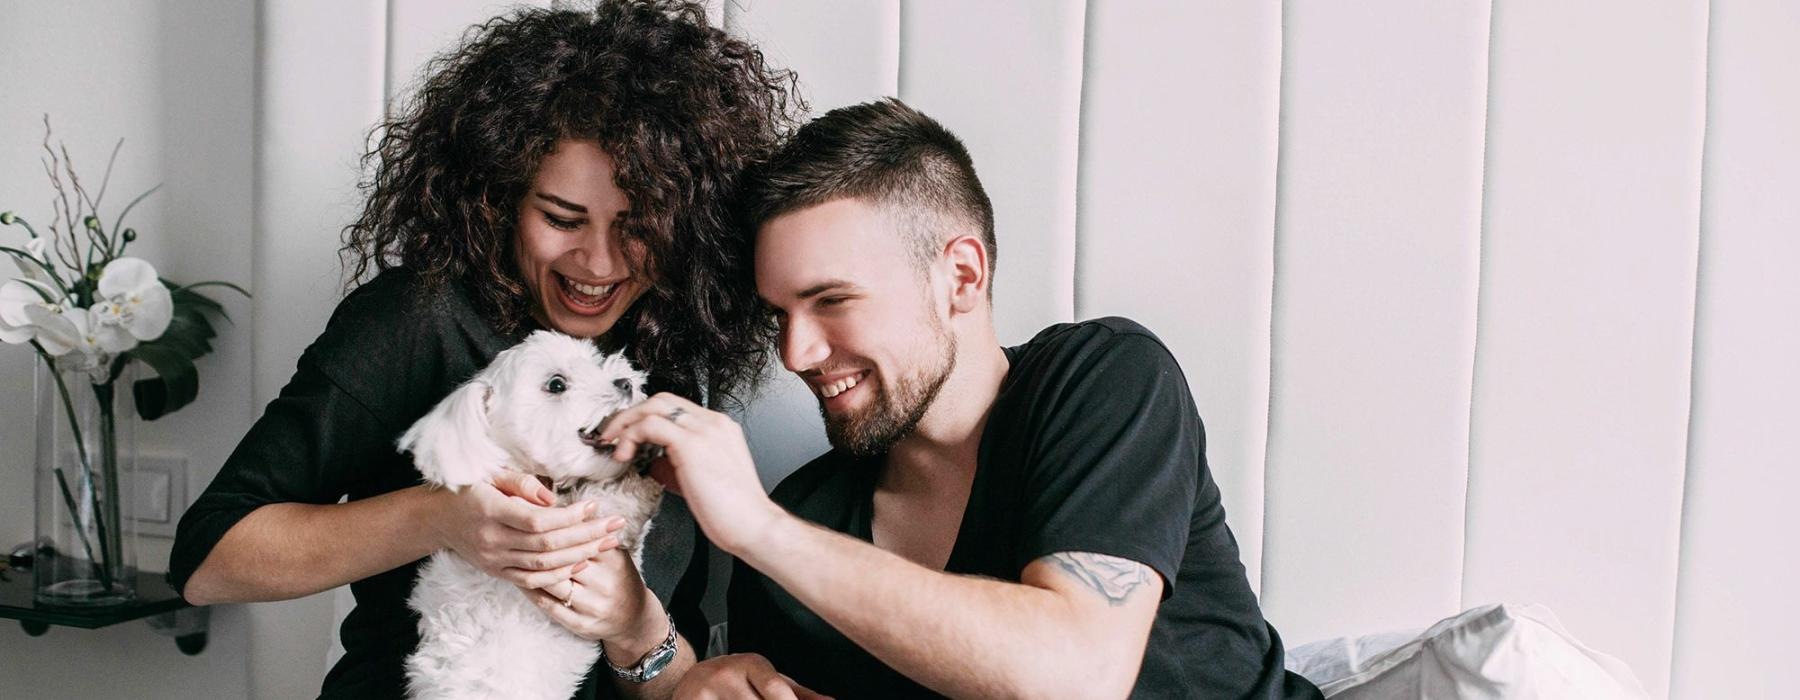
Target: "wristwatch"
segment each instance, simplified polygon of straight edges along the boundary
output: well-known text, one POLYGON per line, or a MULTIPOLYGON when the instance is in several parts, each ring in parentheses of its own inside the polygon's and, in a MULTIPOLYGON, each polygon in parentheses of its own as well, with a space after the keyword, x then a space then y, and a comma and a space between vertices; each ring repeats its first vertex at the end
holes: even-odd
POLYGON ((668 618, 669 632, 664 641, 644 654, 634 666, 627 668, 614 664, 606 654, 603 645, 600 654, 616 677, 637 684, 645 683, 657 677, 677 656, 677 634, 672 614, 668 618))

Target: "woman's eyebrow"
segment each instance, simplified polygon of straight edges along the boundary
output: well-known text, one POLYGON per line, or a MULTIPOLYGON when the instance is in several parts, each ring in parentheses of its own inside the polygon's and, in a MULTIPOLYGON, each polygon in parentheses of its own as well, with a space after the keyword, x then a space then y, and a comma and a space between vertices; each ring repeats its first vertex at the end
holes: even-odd
POLYGON ((565 209, 579 213, 588 213, 587 207, 569 201, 548 193, 539 191, 533 193, 536 197, 550 202, 565 209))

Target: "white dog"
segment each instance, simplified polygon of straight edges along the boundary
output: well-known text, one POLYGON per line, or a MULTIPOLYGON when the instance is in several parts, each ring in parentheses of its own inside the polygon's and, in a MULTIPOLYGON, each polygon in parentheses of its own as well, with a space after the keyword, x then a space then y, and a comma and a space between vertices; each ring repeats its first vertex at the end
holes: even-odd
MULTIPOLYGON (((662 496, 661 487, 595 444, 600 421, 643 399, 645 376, 620 355, 601 355, 591 343, 548 331, 537 331, 517 346, 501 352, 489 366, 448 396, 400 437, 399 450, 410 453, 427 482, 453 490, 488 481, 507 468, 549 479, 560 504, 593 501, 601 514, 622 515, 627 523, 617 534, 621 545, 641 564, 639 548, 662 496)), ((512 583, 489 576, 448 550, 435 553, 422 568, 408 605, 420 614, 421 644, 406 661, 409 694, 417 699, 538 698, 567 700, 599 657, 599 643, 579 638, 543 614, 512 583)))

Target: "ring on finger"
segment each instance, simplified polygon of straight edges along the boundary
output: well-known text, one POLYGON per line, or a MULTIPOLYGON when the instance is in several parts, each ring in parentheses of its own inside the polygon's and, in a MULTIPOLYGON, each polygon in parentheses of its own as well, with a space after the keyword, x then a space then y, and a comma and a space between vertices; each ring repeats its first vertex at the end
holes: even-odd
POLYGON ((563 605, 568 608, 572 608, 573 604, 572 600, 575 593, 577 584, 572 579, 569 583, 568 595, 562 599, 563 605))

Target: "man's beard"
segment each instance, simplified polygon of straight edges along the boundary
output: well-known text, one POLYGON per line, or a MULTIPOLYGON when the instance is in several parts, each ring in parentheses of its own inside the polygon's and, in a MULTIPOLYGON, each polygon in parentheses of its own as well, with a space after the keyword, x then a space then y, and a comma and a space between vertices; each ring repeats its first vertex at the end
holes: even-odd
POLYGON ((885 454, 899 441, 912 433, 925 414, 934 403, 943 385, 955 367, 957 347, 955 337, 947 333, 940 322, 932 318, 937 343, 933 344, 943 352, 936 363, 896 379, 894 395, 890 395, 878 381, 868 387, 875 391, 869 407, 859 412, 849 412, 835 416, 821 408, 829 443, 834 447, 859 457, 867 457, 885 454))

